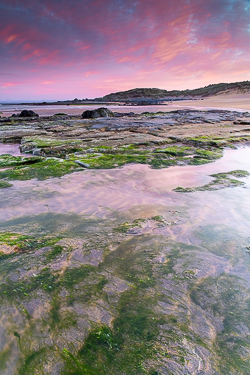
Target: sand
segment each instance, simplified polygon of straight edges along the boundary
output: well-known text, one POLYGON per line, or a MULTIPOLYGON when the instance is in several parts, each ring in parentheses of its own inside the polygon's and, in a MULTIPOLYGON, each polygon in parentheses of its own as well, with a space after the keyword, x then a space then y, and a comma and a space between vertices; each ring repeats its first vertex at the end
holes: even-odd
POLYGON ((188 107, 196 108, 194 107, 203 108, 208 108, 212 109, 215 108, 231 110, 246 110, 250 111, 250 91, 249 93, 231 94, 224 94, 220 95, 212 96, 208 98, 204 98, 203 100, 195 100, 186 101, 186 100, 178 102, 178 106, 175 107, 181 107, 190 108, 188 107))

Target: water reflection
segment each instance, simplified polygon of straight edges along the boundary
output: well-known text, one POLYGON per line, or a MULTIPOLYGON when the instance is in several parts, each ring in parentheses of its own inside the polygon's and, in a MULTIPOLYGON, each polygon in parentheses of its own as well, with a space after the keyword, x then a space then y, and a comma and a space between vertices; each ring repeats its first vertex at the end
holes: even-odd
POLYGON ((191 212, 194 201, 196 209, 200 204, 204 212, 209 209, 213 217, 213 210, 218 211, 219 220, 229 220, 232 216, 234 221, 237 213, 226 215, 227 210, 231 209, 230 202, 237 202, 238 210, 243 209, 248 212, 246 202, 249 198, 250 178, 244 178, 247 187, 231 188, 213 192, 199 192, 186 194, 176 193, 171 191, 178 186, 187 187, 204 185, 213 179, 209 175, 213 173, 226 172, 236 169, 243 169, 250 172, 250 148, 246 147, 235 150, 226 150, 222 159, 210 164, 199 166, 171 167, 166 169, 154 170, 145 165, 128 165, 122 168, 111 170, 92 170, 79 172, 59 178, 55 178, 44 181, 14 181, 12 188, 0 191, 0 221, 23 215, 37 214, 49 211, 59 213, 74 212, 78 214, 94 214, 102 217, 107 215, 107 209, 126 211, 135 206, 145 205, 160 206, 173 206, 189 205, 191 212))
MULTIPOLYGON (((20 153, 19 144, 10 144, 0 143, 0 155, 5 154, 10 154, 14 156, 18 156, 22 155, 20 153)), ((27 156, 26 154, 25 156, 27 156)))
MULTIPOLYGON (((29 110, 31 109, 37 113, 41 116, 49 116, 53 115, 57 113, 65 113, 69 115, 81 115, 83 111, 88 110, 92 110, 104 105, 104 107, 108 105, 104 103, 103 105, 98 104, 78 105, 49 105, 51 104, 43 105, 28 105, 10 104, 0 105, 1 112, 4 117, 7 117, 21 112, 21 111, 26 109, 29 110)), ((246 112, 249 110, 247 109, 234 108, 233 102, 232 104, 232 108, 228 108, 228 106, 222 107, 218 107, 215 103, 215 106, 207 107, 209 106, 195 106, 195 100, 192 104, 188 99, 187 104, 184 99, 183 101, 167 102, 162 105, 138 106, 137 105, 133 106, 116 105, 112 104, 107 106, 113 111, 123 113, 133 112, 139 114, 145 112, 167 112, 177 110, 182 110, 186 109, 195 110, 226 110, 242 112, 246 112)), ((237 106, 240 107, 240 104, 237 106)))

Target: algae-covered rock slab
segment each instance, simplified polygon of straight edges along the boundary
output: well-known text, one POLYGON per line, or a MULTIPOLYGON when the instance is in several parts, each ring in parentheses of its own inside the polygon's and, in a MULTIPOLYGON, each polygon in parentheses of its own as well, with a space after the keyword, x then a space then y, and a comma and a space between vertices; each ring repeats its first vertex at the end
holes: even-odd
POLYGON ((20 165, 13 168, 0 171, 0 179, 12 180, 29 180, 35 178, 39 180, 44 180, 53 177, 60 177, 66 174, 71 173, 78 169, 76 164, 74 162, 66 160, 59 160, 50 158, 46 160, 44 159, 41 161, 36 160, 36 162, 30 164, 28 160, 27 163, 30 165, 26 166, 20 165))
POLYGON ((245 185, 245 182, 240 180, 233 179, 232 177, 237 177, 237 178, 250 176, 249 172, 242 170, 234 170, 234 171, 223 173, 214 174, 210 175, 215 179, 208 184, 202 186, 196 187, 190 187, 186 188, 180 187, 173 189, 173 191, 178 192, 185 193, 199 191, 209 191, 218 190, 230 187, 234 187, 243 186, 245 185))
MULTIPOLYGON (((47 227, 58 236, 37 236, 12 232, 0 232, 0 243, 6 246, 25 246, 25 249, 7 253, 0 262, 1 280, 0 292, 1 316, 6 316, 4 323, 0 318, 0 333, 7 343, 13 343, 9 350, 5 344, 1 363, 10 369, 9 359, 14 355, 17 360, 14 366, 16 373, 42 374, 47 371, 61 375, 85 374, 119 375, 164 373, 170 370, 177 374, 192 374, 194 369, 202 365, 209 375, 216 369, 218 374, 230 373, 243 375, 248 363, 249 341, 245 335, 248 330, 249 313, 247 306, 250 295, 245 280, 225 272, 230 266, 230 260, 226 258, 231 244, 220 238, 217 227, 204 228, 202 233, 197 234, 200 241, 199 246, 174 241, 167 236, 153 235, 153 230, 159 225, 166 225, 166 219, 161 215, 124 222, 115 218, 111 220, 89 219, 68 214, 64 217, 51 214, 33 217, 33 223, 40 228, 55 219, 68 222, 68 231, 47 227), (150 233, 131 234, 130 228, 144 228, 147 222, 156 224, 150 233), (214 231, 213 246, 218 247, 219 257, 211 248, 204 252, 204 245, 214 231), (96 256, 93 250, 102 249, 102 256, 95 264, 96 256), (215 273, 211 277, 208 264, 212 266, 215 273), (78 238, 68 238, 69 233, 76 233, 78 238), (15 320, 5 313, 10 312, 15 315, 15 320), (94 227, 95 237, 90 229, 94 227)), ((30 226, 31 218, 22 219, 3 224, 10 227, 15 224, 26 231, 30 226)), ((224 235, 227 239, 230 228, 224 227, 224 235)), ((233 232, 233 237, 239 242, 241 237, 233 232)), ((173 211, 167 215, 176 216, 173 211)))
POLYGON ((13 186, 13 185, 6 181, 0 181, 0 189, 3 189, 8 188, 12 186, 13 186))
POLYGON ((42 158, 37 156, 31 157, 17 156, 13 156, 9 154, 3 154, 1 155, 0 156, 0 168, 15 166, 19 166, 24 165, 33 164, 41 161, 45 159, 42 158))

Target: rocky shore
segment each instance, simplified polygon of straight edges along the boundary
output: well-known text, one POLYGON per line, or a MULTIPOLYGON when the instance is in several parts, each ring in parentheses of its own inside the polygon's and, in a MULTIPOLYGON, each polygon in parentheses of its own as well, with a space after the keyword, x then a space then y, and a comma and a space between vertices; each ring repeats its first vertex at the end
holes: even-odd
MULTIPOLYGON (((153 168, 162 168, 174 165, 197 165, 210 162, 222 156, 223 147, 233 147, 237 144, 250 141, 250 113, 221 110, 209 110, 205 111, 191 110, 178 110, 170 112, 160 112, 156 113, 144 112, 140 114, 128 113, 115 113, 105 108, 101 110, 86 111, 80 116, 71 116, 61 113, 48 117, 39 117, 33 113, 26 117, 16 115, 8 118, 0 118, 0 141, 6 143, 13 142, 20 143, 20 152, 43 157, 27 169, 27 161, 24 159, 25 168, 23 172, 20 161, 19 166, 0 172, 0 178, 5 179, 20 178, 20 174, 28 176, 29 169, 39 174, 39 165, 44 172, 44 165, 60 164, 60 169, 62 174, 72 172, 80 167, 93 169, 98 168, 113 168, 130 163, 137 163, 148 164, 153 168)), ((53 171, 47 168, 48 170, 47 176, 53 175, 53 171)), ((32 172, 29 178, 35 177, 32 172)), ((57 174, 61 172, 55 168, 57 174)), ((6 166, 2 162, 2 167, 6 166)))
POLYGON ((164 190, 165 183, 175 175, 163 175, 164 169, 171 166, 197 166, 213 162, 222 158, 225 149, 233 149, 250 141, 250 113, 224 110, 178 110, 170 112, 118 113, 103 108, 77 116, 60 113, 47 117, 40 117, 32 112, 0 119, 0 143, 19 143, 22 155, 0 154, 0 210, 4 217, 0 224, 0 371, 4 375, 133 375, 244 375, 249 373, 250 338, 249 236, 247 224, 249 189, 243 189, 230 201, 230 192, 220 196, 221 188, 236 191, 244 186, 250 172, 235 168, 225 173, 209 173, 208 179, 201 179, 200 186, 164 190), (130 164, 145 164, 144 169, 135 169, 115 168, 130 164), (120 200, 120 205, 111 205, 116 200, 120 200))

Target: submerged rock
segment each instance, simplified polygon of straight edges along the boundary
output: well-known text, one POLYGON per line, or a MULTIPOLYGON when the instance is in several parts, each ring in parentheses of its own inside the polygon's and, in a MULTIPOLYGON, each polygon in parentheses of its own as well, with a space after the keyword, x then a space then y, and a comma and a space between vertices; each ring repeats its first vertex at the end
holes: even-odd
POLYGON ((107 117, 115 117, 115 115, 112 111, 107 108, 97 108, 99 109, 91 110, 87 110, 82 113, 82 118, 90 118, 107 117))

